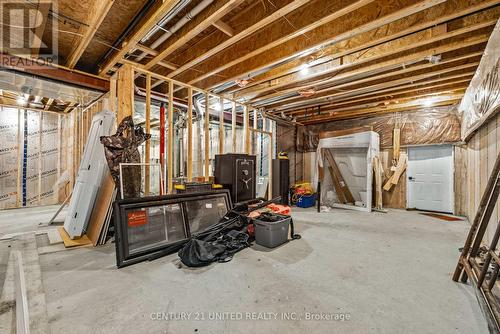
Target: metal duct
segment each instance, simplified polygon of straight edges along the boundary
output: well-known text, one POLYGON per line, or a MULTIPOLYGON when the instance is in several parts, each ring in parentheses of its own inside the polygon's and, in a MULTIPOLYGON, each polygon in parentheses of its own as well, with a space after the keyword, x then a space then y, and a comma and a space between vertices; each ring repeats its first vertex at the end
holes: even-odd
MULTIPOLYGON (((165 41, 173 34, 177 31, 214 1, 215 0, 203 0, 194 8, 169 29, 165 31, 165 33, 156 40, 150 45, 150 48, 155 49, 165 41)), ((141 61, 147 54, 144 52, 142 52, 137 56, 136 61, 141 61)), ((169 21, 167 21, 162 24, 165 24, 169 21)))
POLYGON ((192 1, 190 0, 182 0, 177 3, 177 5, 164 17, 141 39, 141 43, 143 43, 150 39, 154 34, 160 30, 167 32, 168 30, 163 27, 171 20, 182 10, 192 1))

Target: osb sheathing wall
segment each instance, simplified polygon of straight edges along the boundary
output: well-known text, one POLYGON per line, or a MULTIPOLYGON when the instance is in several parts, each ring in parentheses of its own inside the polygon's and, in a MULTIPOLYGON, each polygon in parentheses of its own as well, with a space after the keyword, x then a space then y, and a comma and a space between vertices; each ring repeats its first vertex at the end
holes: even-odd
MULTIPOLYGON (((467 216, 469 221, 473 221, 488 180, 500 151, 500 75, 499 71, 500 63, 500 20, 494 29, 477 70, 458 109, 462 114, 462 138, 468 144, 456 149, 456 160, 458 164, 458 168, 456 172, 460 174, 462 182, 457 185, 461 188, 456 190, 459 204, 459 213, 467 216)), ((492 238, 500 217, 500 204, 497 200, 496 206, 492 215, 485 237, 483 241, 489 242, 492 238)))
MULTIPOLYGON (((467 216, 469 221, 473 221, 489 177, 492 171, 495 160, 500 153, 500 113, 498 113, 484 124, 478 130, 465 145, 456 149, 456 160, 458 167, 457 174, 460 174, 460 178, 463 182, 458 183, 461 189, 456 189, 457 193, 456 199, 459 204, 459 214, 467 216)), ((500 219, 500 203, 497 202, 487 232, 485 236, 485 240, 491 240, 496 229, 497 223, 500 219)))
MULTIPOLYGON (((402 113, 362 119, 339 121, 309 126, 302 126, 296 127, 279 125, 278 130, 278 150, 283 150, 289 152, 290 166, 290 182, 310 181, 314 167, 315 153, 319 132, 326 131, 348 129, 363 126, 371 126, 380 135, 381 149, 380 154, 385 176, 389 178, 392 161, 392 134, 395 126, 401 128, 401 146, 459 143, 460 139, 460 122, 455 107, 449 108, 434 108, 421 110, 414 112, 402 113)), ((391 208, 406 208, 406 185, 407 177, 406 172, 401 176, 399 183, 388 192, 383 191, 383 199, 384 207, 391 208)), ((455 184, 459 183, 462 177, 455 173, 455 184)), ((406 148, 402 147, 400 152, 406 152, 406 148)))

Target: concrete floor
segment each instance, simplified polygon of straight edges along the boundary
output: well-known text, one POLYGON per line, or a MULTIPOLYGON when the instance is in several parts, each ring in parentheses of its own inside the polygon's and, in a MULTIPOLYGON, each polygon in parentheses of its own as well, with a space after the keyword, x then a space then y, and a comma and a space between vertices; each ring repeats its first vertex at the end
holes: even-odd
MULTIPOLYGON (((451 222, 400 210, 391 210, 386 214, 338 210, 322 214, 294 208, 293 215, 297 231, 303 237, 271 251, 256 246, 242 251, 229 263, 212 265, 201 269, 189 269, 181 266, 175 254, 150 262, 145 262, 118 270, 115 265, 114 245, 92 248, 82 248, 39 255, 49 321, 53 333, 256 333, 407 333, 488 333, 486 323, 470 286, 453 283, 450 278, 469 226, 465 221, 451 222), (306 320, 311 315, 349 318, 343 321, 329 320, 306 320), (220 321, 221 317, 234 318, 220 321), (262 319, 246 320, 253 317, 262 319)), ((0 212, 0 235, 3 229, 3 212, 0 212)))

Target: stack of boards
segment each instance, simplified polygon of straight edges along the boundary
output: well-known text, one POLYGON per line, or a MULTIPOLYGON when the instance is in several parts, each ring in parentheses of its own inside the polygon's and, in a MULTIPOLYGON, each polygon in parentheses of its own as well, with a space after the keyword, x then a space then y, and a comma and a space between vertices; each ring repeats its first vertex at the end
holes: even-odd
POLYGON ((91 243, 95 246, 104 244, 111 218, 112 204, 116 195, 115 185, 108 168, 104 152, 104 148, 100 141, 100 136, 110 136, 115 127, 116 119, 114 113, 105 110, 93 116, 91 126, 78 172, 77 179, 75 183, 63 229, 59 229, 63 240, 68 238, 72 240, 79 239, 83 242, 91 243))
POLYGON ((86 234, 94 246, 101 245, 105 243, 112 215, 113 203, 116 197, 117 190, 111 177, 108 173, 105 179, 97 197, 88 226, 86 234))
POLYGON ((112 216, 113 203, 116 197, 117 192, 113 180, 108 172, 99 191, 91 214, 86 233, 79 238, 74 238, 72 239, 63 227, 59 227, 59 233, 66 247, 84 246, 92 244, 94 246, 102 245, 106 243, 106 238, 112 216))

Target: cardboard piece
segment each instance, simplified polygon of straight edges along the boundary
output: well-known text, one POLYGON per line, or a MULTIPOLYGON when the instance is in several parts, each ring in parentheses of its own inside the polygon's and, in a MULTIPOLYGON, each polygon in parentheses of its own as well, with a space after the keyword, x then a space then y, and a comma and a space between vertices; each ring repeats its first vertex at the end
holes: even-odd
POLYGON ((113 201, 113 194, 115 189, 115 185, 113 180, 109 172, 107 172, 104 179, 103 183, 98 193, 95 205, 93 209, 87 230, 86 234, 91 241, 94 246, 99 245, 99 237, 104 226, 106 222, 106 218, 113 201))

